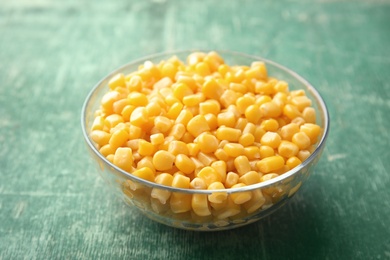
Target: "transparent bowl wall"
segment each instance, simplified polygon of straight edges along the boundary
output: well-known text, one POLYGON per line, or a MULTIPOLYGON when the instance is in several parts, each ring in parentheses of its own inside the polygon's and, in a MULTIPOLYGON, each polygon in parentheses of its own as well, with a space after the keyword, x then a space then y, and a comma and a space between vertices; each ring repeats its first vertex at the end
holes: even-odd
POLYGON ((95 86, 86 99, 82 112, 82 130, 91 156, 96 162, 97 170, 113 192, 128 205, 137 208, 149 218, 169 226, 190 230, 208 231, 229 229, 253 223, 275 211, 294 195, 306 181, 320 157, 323 150, 329 127, 329 117, 325 103, 315 88, 300 76, 288 69, 276 63, 261 58, 238 53, 223 51, 218 52, 230 66, 237 65, 249 65, 254 61, 262 61, 266 63, 269 76, 288 82, 290 90, 299 89, 304 89, 307 95, 312 101, 312 106, 317 110, 317 124, 321 126, 323 130, 316 149, 308 159, 295 168, 271 180, 242 188, 213 191, 205 190, 190 190, 167 187, 140 179, 122 170, 111 163, 103 156, 99 152, 89 136, 94 117, 94 112, 99 108, 101 98, 108 90, 108 82, 111 77, 119 72, 127 74, 137 70, 139 65, 148 60, 158 64, 162 60, 166 60, 174 55, 185 61, 187 56, 194 51, 181 51, 154 55, 130 63, 112 72, 95 86), (184 213, 174 213, 171 209, 168 201, 165 205, 150 196, 152 189, 166 190, 177 198, 181 196, 187 199, 195 194, 202 194, 206 196, 215 192, 226 193, 229 201, 232 196, 236 196, 243 192, 252 192, 252 199, 251 203, 240 205, 230 204, 224 208, 211 209, 212 215, 204 217, 197 216, 192 210, 184 213))

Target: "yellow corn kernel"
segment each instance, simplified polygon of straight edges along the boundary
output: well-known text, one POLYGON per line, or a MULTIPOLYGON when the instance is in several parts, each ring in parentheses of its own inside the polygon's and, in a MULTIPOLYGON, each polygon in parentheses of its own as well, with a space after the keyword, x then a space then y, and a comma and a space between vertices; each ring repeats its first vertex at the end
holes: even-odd
POLYGON ((272 98, 268 95, 256 95, 256 97, 255 104, 259 106, 259 109, 261 105, 272 101, 272 98))
POLYGON ((270 101, 270 102, 263 103, 260 107, 260 109, 264 117, 270 118, 274 118, 278 117, 282 114, 282 110, 281 109, 274 101, 270 101))
POLYGON ((275 155, 275 152, 273 148, 269 146, 265 145, 263 145, 259 147, 259 151, 260 157, 261 159, 273 156, 275 155))
POLYGON ((153 134, 150 136, 150 140, 153 145, 159 145, 163 143, 164 141, 164 135, 161 133, 156 133, 158 134, 153 134))
MULTIPOLYGON (((110 128, 109 132, 111 133, 111 134, 119 130, 123 130, 122 129, 128 132, 130 131, 129 126, 129 125, 122 122, 120 122, 120 123, 115 126, 116 127, 110 128)), ((104 128, 107 129, 108 129, 108 127, 104 128)))
MULTIPOLYGON (((213 193, 208 195, 208 200, 212 203, 221 203, 225 201, 227 199, 228 195, 226 192, 215 192, 213 193)), ((210 184, 207 189, 210 190, 220 190, 225 189, 224 185, 220 182, 214 182, 210 184)))
POLYGON ((207 189, 207 186, 205 182, 202 178, 196 177, 190 182, 190 188, 195 189, 207 189))
POLYGON ((218 72, 223 76, 225 76, 226 73, 229 72, 230 68, 227 64, 220 64, 218 67, 218 72))
POLYGON ((300 126, 300 131, 305 133, 310 139, 312 144, 316 143, 319 136, 321 132, 321 127, 315 124, 310 123, 306 123, 300 126))
POLYGON ((102 155, 106 157, 110 154, 115 154, 115 149, 108 144, 107 144, 103 146, 99 149, 99 151, 102 155))
POLYGON ((192 196, 192 200, 191 202, 192 208, 195 214, 199 216, 207 216, 211 215, 211 212, 207 197, 207 194, 193 194, 192 196))
POLYGON ((257 124, 262 116, 261 110, 260 109, 258 105, 255 104, 253 105, 248 106, 246 110, 245 111, 245 116, 249 122, 254 123, 252 124, 257 124))
POLYGON ((194 157, 190 157, 190 159, 194 162, 195 166, 195 173, 197 174, 200 170, 202 168, 206 166, 198 159, 194 157))
POLYGON ((131 139, 135 139, 142 138, 143 134, 144 134, 142 128, 132 125, 130 125, 129 130, 129 138, 131 139))
POLYGON ((250 133, 250 134, 254 135, 256 129, 256 125, 255 125, 252 123, 248 122, 245 126, 245 127, 242 132, 244 134, 250 133))
POLYGON ((188 95, 183 97, 182 101, 184 105, 189 106, 196 106, 198 105, 205 100, 205 95, 204 97, 203 93, 195 93, 197 94, 188 95))
POLYGON ((154 145, 149 142, 144 140, 140 140, 139 142, 138 153, 143 156, 146 156, 154 154, 155 150, 155 149, 154 145))
POLYGON ((205 97, 216 100, 220 100, 219 99, 224 92, 225 91, 224 88, 213 79, 210 79, 205 81, 202 87, 202 92, 205 96, 205 97))
POLYGON ((191 143, 193 142, 195 138, 188 132, 186 132, 181 139, 183 142, 187 143, 191 143))
POLYGON ((135 109, 135 107, 131 105, 126 105, 122 110, 121 114, 125 122, 129 122, 130 120, 131 115, 135 109))
POLYGON ((229 157, 228 155, 222 148, 218 148, 215 152, 214 154, 218 159, 223 161, 227 161, 229 157))
POLYGON ((143 107, 147 105, 148 104, 148 100, 145 94, 137 92, 133 92, 129 94, 127 99, 129 104, 132 105, 136 107, 143 107))
POLYGON ((270 95, 274 94, 274 89, 275 81, 271 80, 267 82, 259 81, 257 81, 255 85, 255 93, 261 94, 264 95, 270 95))
POLYGON ((200 136, 196 139, 200 149, 203 153, 211 153, 215 152, 218 147, 219 143, 218 139, 213 135, 208 133, 204 133, 200 135, 198 135, 200 136))
POLYGON ((280 144, 282 140, 279 134, 274 132, 266 132, 262 137, 260 143, 262 144, 260 145, 265 145, 270 147, 273 148, 277 148, 280 144))
POLYGON ((284 161, 283 157, 279 156, 269 156, 271 157, 264 158, 259 161, 256 166, 260 172, 265 173, 273 172, 280 169, 284 166, 284 161))
POLYGON ((188 155, 189 153, 187 146, 187 144, 181 141, 180 141, 175 140, 170 142, 168 148, 168 152, 174 155, 183 154, 188 155))
POLYGON ((210 130, 211 131, 215 130, 216 128, 217 130, 218 124, 216 115, 209 113, 210 114, 205 114, 204 116, 209 126, 210 130))
POLYGON ((121 95, 119 92, 115 91, 109 91, 111 92, 107 92, 102 98, 101 102, 102 108, 106 114, 110 114, 113 113, 113 103, 121 99, 121 95))
POLYGON ((298 108, 295 106, 291 104, 286 104, 283 109, 283 114, 289 118, 291 120, 292 120, 297 117, 300 117, 301 115, 301 114, 298 108))
POLYGON ((197 156, 197 155, 200 150, 199 144, 195 143, 187 143, 188 154, 191 156, 197 156))
POLYGON ((288 84, 287 82, 283 81, 279 81, 275 84, 274 88, 275 92, 280 93, 287 93, 289 89, 288 84))
POLYGON ((307 149, 311 144, 311 140, 310 139, 305 132, 299 132, 295 134, 294 134, 292 138, 292 142, 296 144, 299 148, 301 150, 307 149))
POLYGON ((190 110, 185 109, 181 111, 177 117, 175 122, 176 124, 180 124, 187 125, 189 121, 193 118, 193 116, 191 112, 188 111, 190 110))
POLYGON ((235 83, 230 83, 229 85, 229 89, 233 90, 235 92, 239 92, 243 94, 247 93, 248 89, 247 91, 247 86, 243 84, 235 83))
POLYGON ((126 84, 128 89, 133 92, 133 91, 137 91, 138 92, 142 90, 143 85, 143 81, 141 77, 137 75, 133 75, 128 81, 126 84))
POLYGON ((113 112, 116 114, 121 114, 124 107, 130 104, 128 103, 127 99, 121 99, 119 100, 114 102, 113 105, 113 112))
POLYGON ((201 133, 209 131, 210 129, 208 124, 207 121, 203 115, 197 115, 190 120, 187 125, 187 131, 195 137, 199 136, 201 133))
POLYGON ((257 127, 255 130, 254 136, 255 138, 255 142, 260 143, 261 141, 262 136, 266 133, 266 131, 260 127, 257 127))
POLYGON ((227 169, 226 162, 222 160, 218 160, 220 161, 216 161, 212 162, 211 166, 221 177, 221 182, 224 182, 226 178, 227 169))
MULTIPOLYGON (((191 203, 192 199, 192 195, 190 194, 183 193, 177 192, 172 192, 170 199, 170 204, 172 212, 177 213, 182 213, 190 211, 192 207, 191 203)), ((190 178, 179 174, 177 174, 173 177, 172 186, 172 187, 179 188, 188 189, 190 186, 190 178)))
POLYGON ((138 161, 137 166, 138 169, 145 167, 151 168, 150 169, 155 173, 156 171, 152 161, 152 156, 146 156, 144 157, 140 160, 138 161))
POLYGON ((186 107, 186 109, 194 115, 198 115, 199 113, 199 107, 197 106, 194 106, 190 107, 186 107))
POLYGON ((120 147, 118 148, 117 148, 113 157, 112 163, 125 171, 130 172, 132 169, 134 159, 133 158, 132 149, 127 147, 120 147))
POLYGON ((143 167, 143 168, 138 169, 132 172, 133 175, 140 178, 148 181, 153 182, 155 178, 153 170, 147 167, 143 167))
POLYGON ((292 158, 291 156, 288 160, 287 158, 286 165, 290 168, 288 169, 292 169, 294 168, 303 162, 298 158, 299 157, 294 156, 292 158))
MULTIPOLYGON (((166 204, 166 203, 170 197, 171 193, 171 192, 165 189, 155 188, 153 188, 151 192, 151 197, 159 200, 161 204, 166 204)), ((172 185, 173 177, 171 174, 165 173, 163 173, 156 176, 154 182, 155 180, 155 183, 166 186, 170 186, 172 185)))
POLYGON ((146 105, 146 109, 147 111, 149 116, 157 116, 161 115, 163 110, 162 109, 159 103, 157 102, 150 102, 146 105))
POLYGON ((158 116, 154 118, 154 124, 155 128, 156 128, 163 133, 165 133, 169 130, 170 130, 173 124, 171 120, 169 118, 162 116, 158 116))
MULTIPOLYGON (((250 191, 246 191, 244 192, 240 192, 232 193, 230 196, 234 203, 239 205, 244 203, 250 200, 252 196, 251 192, 250 191)), ((248 186, 243 183, 238 183, 234 185, 230 188, 241 188, 246 186, 248 186)))
POLYGON ((228 127, 232 127, 234 128, 236 124, 236 118, 233 112, 228 111, 226 112, 225 112, 218 114, 217 118, 218 126, 222 126, 223 125, 228 127))
POLYGON ((174 79, 177 72, 177 68, 171 63, 169 62, 165 62, 161 69, 161 74, 163 77, 167 77, 172 80, 174 79))
POLYGON ((178 99, 181 101, 182 101, 185 96, 192 95, 193 93, 192 89, 190 87, 183 83, 174 83, 171 87, 173 91, 173 95, 178 99))
POLYGON ((201 114, 203 115, 211 113, 212 114, 217 115, 219 114, 221 109, 220 104, 217 100, 211 99, 209 99, 199 104, 199 114, 201 114))
POLYGON ((140 139, 132 139, 126 142, 126 147, 128 147, 132 149, 134 151, 138 150, 139 144, 140 139))
POLYGON ((229 172, 234 171, 236 171, 234 164, 234 158, 229 158, 226 162, 227 167, 227 171, 229 172))
POLYGON ((283 140, 280 144, 278 148, 278 154, 284 157, 289 158, 296 155, 299 151, 299 148, 295 143, 288 141, 283 140))
POLYGON ((161 151, 157 151, 153 156, 153 163, 155 167, 156 170, 161 171, 165 171, 171 169, 173 165, 175 158, 176 157, 172 154, 166 151, 160 150, 161 151))
POLYGON ((184 105, 178 102, 177 102, 173 104, 172 104, 167 113, 167 116, 171 119, 176 120, 178 116, 182 110, 184 106, 182 106, 184 105))
POLYGON ((95 117, 95 118, 91 128, 92 132, 94 130, 103 130, 104 128, 104 118, 102 116, 99 116, 95 117))
POLYGON ((314 108, 312 107, 307 107, 303 109, 302 116, 306 123, 311 123, 315 124, 316 122, 316 113, 314 108))
POLYGON ((198 88, 198 85, 194 78, 193 78, 190 76, 183 75, 179 75, 179 72, 177 75, 177 83, 183 83, 190 87, 192 91, 196 92, 198 88))
POLYGON ((245 147, 249 146, 253 144, 255 140, 254 136, 250 133, 245 133, 247 134, 243 134, 239 139, 239 143, 243 145, 245 147))
POLYGON ((253 160, 261 158, 259 157, 261 156, 259 147, 255 146, 249 146, 244 148, 244 154, 249 160, 253 160))
POLYGON ((243 207, 246 209, 247 213, 251 214, 252 213, 259 209, 265 204, 266 200, 260 189, 257 189, 252 191, 252 196, 250 200, 243 204, 243 207))
POLYGON ((236 123, 234 127, 235 128, 240 130, 243 131, 248 123, 248 120, 247 119, 242 117, 238 117, 238 120, 237 118, 236 123))
POLYGON ((249 185, 256 184, 260 182, 260 176, 258 172, 256 171, 248 171, 239 178, 239 182, 242 183, 246 184, 244 185, 249 185))
POLYGON ((114 76, 109 80, 108 84, 110 88, 111 89, 115 89, 117 87, 124 87, 126 86, 125 82, 125 78, 124 74, 120 73, 114 76))
POLYGON ((142 127, 149 122, 148 118, 148 114, 146 108, 144 107, 136 107, 133 111, 130 117, 130 123, 135 126, 142 127))
POLYGON ((213 213, 213 214, 216 218, 221 220, 224 219, 234 216, 240 213, 241 211, 240 205, 238 205, 232 200, 231 196, 227 196, 229 197, 222 203, 212 203, 213 207, 216 210, 213 213), (218 207, 215 207, 213 206, 217 206, 218 207))
POLYGON ((234 160, 234 165, 239 175, 241 176, 245 174, 250 171, 251 171, 251 169, 248 158, 246 156, 242 155, 237 157, 234 160))
POLYGON ((220 97, 219 99, 222 106, 226 108, 230 105, 235 104, 239 96, 238 96, 236 92, 230 89, 226 89, 220 97))
POLYGON ((195 71, 200 75, 204 77, 211 74, 210 68, 208 64, 204 62, 200 62, 195 65, 195 71))
POLYGON ((299 131, 299 127, 298 125, 294 123, 290 123, 282 127, 280 131, 280 134, 283 140, 291 141, 294 134, 298 133, 299 131))
POLYGON ((111 134, 101 130, 93 130, 90 135, 91 139, 100 146, 102 146, 106 145, 109 141, 111 137, 111 134))
POLYGON ((188 174, 192 173, 195 169, 195 165, 194 163, 187 155, 183 154, 179 154, 176 156, 175 163, 176 167, 181 171, 186 174, 188 174))
POLYGON ((260 127, 264 129, 266 131, 276 132, 279 128, 279 124, 277 120, 272 118, 271 119, 267 119, 263 121, 262 122, 260 127))
POLYGON ((307 150, 300 150, 297 155, 297 156, 302 162, 306 160, 311 154, 311 152, 307 150))
POLYGON ((119 147, 125 145, 127 141, 129 138, 129 134, 126 130, 122 129, 113 133, 110 138, 108 143, 114 148, 114 149, 119 147))
POLYGON ((214 182, 221 182, 222 178, 221 177, 215 169, 209 166, 206 166, 197 173, 197 177, 202 178, 205 182, 207 186, 214 182))
POLYGON ((233 172, 228 172, 226 176, 225 186, 228 188, 230 188, 236 184, 237 184, 239 179, 239 175, 237 173, 233 172))
POLYGON ((226 140, 232 142, 237 142, 239 139, 241 135, 241 130, 232 128, 230 127, 221 127, 217 129, 216 133, 216 137, 220 140, 226 140))
POLYGON ((270 174, 266 174, 261 177, 261 182, 264 182, 270 180, 279 176, 278 174, 274 173, 268 173, 270 174))
POLYGON ((296 124, 300 127, 302 125, 306 123, 304 118, 299 116, 300 117, 297 117, 291 120, 291 123, 295 123, 296 124))
POLYGON ((216 161, 216 158, 210 154, 206 154, 202 152, 199 152, 197 156, 198 160, 202 162, 203 165, 208 166, 212 164, 212 162, 216 161))
POLYGON ((255 104, 255 98, 250 96, 245 96, 244 94, 244 96, 237 98, 236 103, 237 108, 240 113, 243 114, 245 113, 246 109, 250 106, 255 104))
POLYGON ((298 108, 299 111, 303 111, 304 109, 305 108, 311 106, 311 100, 306 96, 296 96, 291 99, 291 103, 298 108))
POLYGON ((227 154, 229 156, 234 158, 244 154, 245 152, 244 148, 241 144, 235 143, 229 143, 225 145, 223 149, 227 154))
POLYGON ((109 162, 114 163, 114 154, 108 154, 110 155, 106 155, 108 156, 106 157, 109 162))
POLYGON ((173 136, 176 140, 180 140, 186 132, 186 127, 182 124, 174 124, 171 129, 171 130, 168 135, 171 136, 173 136))

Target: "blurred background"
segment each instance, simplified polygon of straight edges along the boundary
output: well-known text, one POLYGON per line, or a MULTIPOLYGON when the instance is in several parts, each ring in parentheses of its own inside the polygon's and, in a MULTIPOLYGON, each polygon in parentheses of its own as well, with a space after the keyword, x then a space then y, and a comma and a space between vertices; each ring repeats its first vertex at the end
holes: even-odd
POLYGON ((172 0, 134 1, 76 0, 61 1, 47 0, 5 0, 0 3, 0 259, 218 259, 390 259, 390 133, 390 1, 287 0, 283 1, 230 0, 186 1, 172 0), (322 94, 330 110, 331 130, 323 156, 310 180, 291 201, 278 212, 254 224, 235 230, 213 233, 195 233, 169 228, 146 219, 136 210, 130 209, 108 193, 101 179, 96 173, 85 148, 80 125, 81 107, 89 91, 105 75, 131 60, 159 52, 187 49, 232 50, 267 58, 292 69, 312 83, 322 94))

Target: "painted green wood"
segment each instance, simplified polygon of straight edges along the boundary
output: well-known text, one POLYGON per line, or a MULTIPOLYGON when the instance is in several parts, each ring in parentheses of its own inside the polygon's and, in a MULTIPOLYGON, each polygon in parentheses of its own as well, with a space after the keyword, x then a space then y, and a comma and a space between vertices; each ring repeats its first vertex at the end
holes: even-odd
POLYGON ((96 1, 4 0, 0 6, 0 259, 238 259, 390 259, 390 253, 390 53, 390 1, 339 1, 325 0, 255 1, 172 1, 168 0, 142 1, 96 1), (84 145, 80 127, 80 110, 85 97, 94 84, 109 72, 135 58, 161 51, 192 48, 227 49, 265 57, 291 68, 309 80, 323 95, 330 109, 331 130, 323 157, 309 181, 291 201, 277 213, 261 221, 239 229, 214 233, 195 233, 169 228, 148 220, 135 210, 129 209, 106 190, 103 182, 95 172, 84 145))

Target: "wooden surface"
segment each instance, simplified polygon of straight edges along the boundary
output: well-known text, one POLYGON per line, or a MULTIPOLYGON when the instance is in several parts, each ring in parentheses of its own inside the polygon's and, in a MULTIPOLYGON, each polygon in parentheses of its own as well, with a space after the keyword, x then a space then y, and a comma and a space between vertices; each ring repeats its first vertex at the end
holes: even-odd
POLYGON ((0 259, 298 259, 390 259, 390 47, 390 1, 334 1, 330 0, 262 1, 170 1, 166 0, 144 1, 94 1, 4 0, 0 7, 0 259), (259 222, 235 230, 213 233, 196 233, 169 228, 148 220, 135 210, 128 208, 108 192, 89 159, 82 137, 80 123, 81 106, 89 90, 109 72, 135 58, 161 51, 192 48, 225 49, 239 51, 271 59, 295 70, 318 88, 329 106, 331 118, 331 130, 323 156, 311 178, 290 203, 274 214, 259 222))

